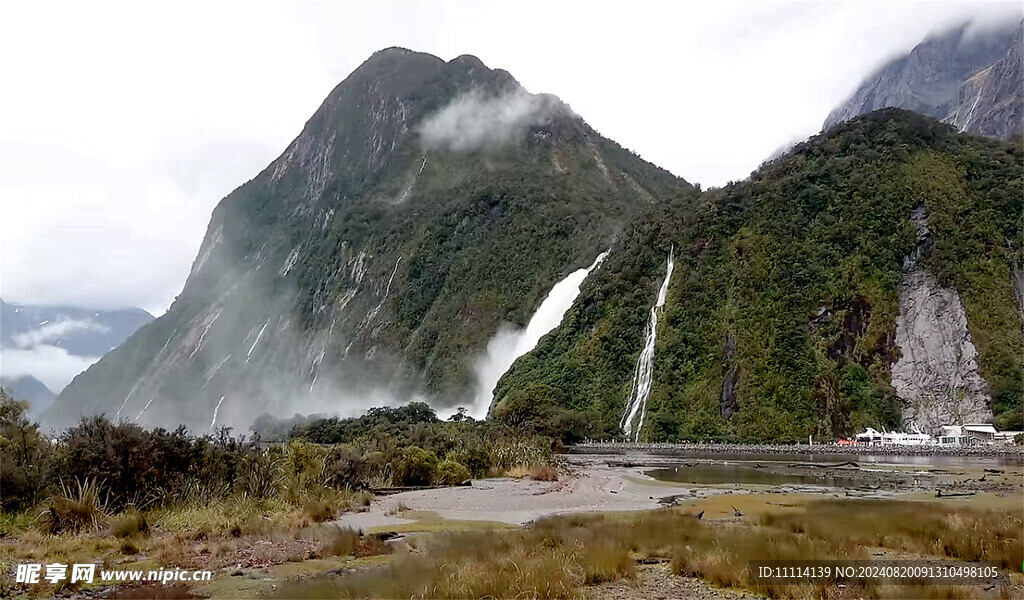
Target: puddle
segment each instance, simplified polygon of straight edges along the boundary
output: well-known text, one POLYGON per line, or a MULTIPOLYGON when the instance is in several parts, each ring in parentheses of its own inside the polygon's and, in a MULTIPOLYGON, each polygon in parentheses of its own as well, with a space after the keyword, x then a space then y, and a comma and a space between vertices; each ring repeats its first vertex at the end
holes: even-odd
POLYGON ((841 474, 827 472, 802 474, 792 473, 777 473, 764 469, 757 469, 750 465, 717 463, 701 463, 690 466, 684 464, 649 470, 644 473, 657 480, 680 483, 711 484, 807 485, 829 487, 855 487, 864 485, 864 481, 857 481, 852 477, 845 477, 841 474))

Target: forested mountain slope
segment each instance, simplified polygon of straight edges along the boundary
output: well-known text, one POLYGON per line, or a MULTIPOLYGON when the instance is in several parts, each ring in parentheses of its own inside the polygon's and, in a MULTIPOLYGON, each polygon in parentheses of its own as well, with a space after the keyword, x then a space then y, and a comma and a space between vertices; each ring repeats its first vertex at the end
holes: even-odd
POLYGON ((749 180, 705 193, 697 206, 683 200, 654 205, 631 225, 584 288, 560 327, 516 363, 497 385, 492 413, 516 421, 558 422, 579 436, 617 434, 629 400, 636 395, 648 326, 671 251, 674 262, 663 308, 657 309, 649 396, 643 406, 639 440, 741 440, 748 441, 826 439, 847 435, 865 425, 890 427, 993 418, 999 427, 1020 429, 1023 355, 1020 299, 1014 297, 1011 272, 1024 281, 1024 150, 1017 145, 958 133, 950 126, 903 110, 888 109, 857 118, 809 140, 755 172, 749 180))

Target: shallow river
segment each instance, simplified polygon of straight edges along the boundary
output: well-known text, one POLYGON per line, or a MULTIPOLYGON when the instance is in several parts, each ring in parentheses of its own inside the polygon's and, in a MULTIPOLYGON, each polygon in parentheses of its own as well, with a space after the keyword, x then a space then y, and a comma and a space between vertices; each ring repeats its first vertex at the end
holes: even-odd
POLYGON ((775 454, 707 453, 694 452, 674 456, 679 462, 648 470, 646 474, 658 480, 694 484, 724 484, 809 485, 833 487, 856 487, 864 485, 864 479, 847 469, 791 469, 789 465, 800 464, 834 465, 854 461, 863 469, 888 470, 888 467, 900 465, 920 467, 924 470, 942 469, 947 470, 993 468, 1007 469, 1020 468, 1024 463, 1021 459, 1001 457, 969 457, 942 455, 918 456, 876 456, 845 454, 775 454), (699 459, 697 463, 687 462, 687 459, 699 459))
MULTIPOLYGON (((679 458, 682 463, 690 458, 707 459, 718 461, 741 461, 755 463, 821 463, 832 464, 853 461, 863 466, 874 464, 893 465, 912 465, 937 468, 1002 467, 1024 466, 1024 457, 988 457, 945 455, 900 455, 826 454, 804 453, 771 454, 716 452, 686 452, 670 454, 674 458, 679 458)), ((664 456, 657 453, 650 454, 664 456)))

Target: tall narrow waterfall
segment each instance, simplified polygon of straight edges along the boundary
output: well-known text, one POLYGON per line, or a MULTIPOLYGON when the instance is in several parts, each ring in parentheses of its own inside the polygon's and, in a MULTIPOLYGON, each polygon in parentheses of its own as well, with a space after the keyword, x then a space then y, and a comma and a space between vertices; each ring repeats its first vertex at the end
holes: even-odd
POLYGON ((646 412, 646 405, 649 394, 653 376, 653 362, 656 340, 658 315, 665 303, 668 288, 674 265, 673 250, 672 247, 668 256, 665 278, 659 290, 655 304, 650 310, 649 322, 645 328, 644 334, 645 342, 636 364, 630 396, 620 426, 628 439, 631 437, 638 442, 646 412))
POLYGON ((475 418, 485 418, 492 401, 494 388, 501 377, 511 366, 515 360, 534 349, 541 338, 559 325, 563 317, 580 293, 580 287, 590 272, 597 268, 608 253, 604 252, 598 256, 590 267, 575 271, 554 285, 531 318, 526 328, 521 330, 509 329, 500 330, 489 342, 486 355, 479 360, 475 367, 478 385, 475 401, 469 413, 475 418))

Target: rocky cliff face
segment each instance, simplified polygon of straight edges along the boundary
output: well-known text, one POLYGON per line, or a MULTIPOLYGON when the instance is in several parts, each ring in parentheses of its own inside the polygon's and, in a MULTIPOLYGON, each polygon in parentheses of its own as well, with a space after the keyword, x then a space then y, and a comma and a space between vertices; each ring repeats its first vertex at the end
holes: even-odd
POLYGON ((948 122, 960 130, 1005 139, 1021 134, 1024 96, 1024 76, 1021 71, 1022 25, 1007 24, 1002 27, 976 31, 965 25, 939 35, 929 37, 905 55, 886 64, 860 85, 851 98, 830 113, 822 127, 826 130, 845 120, 886 107, 904 108, 948 122))
POLYGON ((979 372, 978 354, 969 333, 966 315, 958 294, 953 290, 940 287, 935 278, 916 266, 906 276, 900 286, 899 314, 896 324, 896 344, 903 355, 892 365, 891 384, 904 405, 903 416, 907 424, 913 423, 923 431, 935 433, 941 425, 992 421, 988 385, 979 372))
POLYGON ((181 422, 200 432, 222 425, 245 427, 263 412, 285 417, 297 412, 360 413, 369 407, 424 398, 439 408, 470 404, 476 384, 473 365, 501 326, 523 327, 557 281, 594 261, 637 212, 668 197, 692 193, 689 185, 602 137, 555 97, 528 94, 507 72, 490 68, 468 55, 446 62, 434 56, 393 48, 376 53, 336 88, 279 158, 219 203, 183 291, 167 313, 73 381, 44 416, 43 425, 63 427, 92 412, 151 425, 175 426, 181 422))
MULTIPOLYGON (((925 207, 917 206, 910 216, 917 238, 915 246, 902 260, 903 277, 899 287, 899 313, 896 319, 895 345, 901 356, 891 365, 891 384, 902 403, 902 417, 904 428, 918 427, 921 431, 935 434, 942 425, 991 422, 993 418, 991 387, 981 373, 979 353, 972 339, 964 306, 957 291, 941 285, 922 263, 932 250, 936 239, 929 228, 925 207)), ((1018 287, 1018 269, 1010 268, 1013 287, 1018 287)))
POLYGON ((968 131, 986 136, 1006 139, 1024 135, 1024 74, 1022 70, 1022 47, 1024 35, 1024 24, 1012 40, 1006 53, 993 64, 972 75, 959 87, 945 120, 962 131, 968 131))

